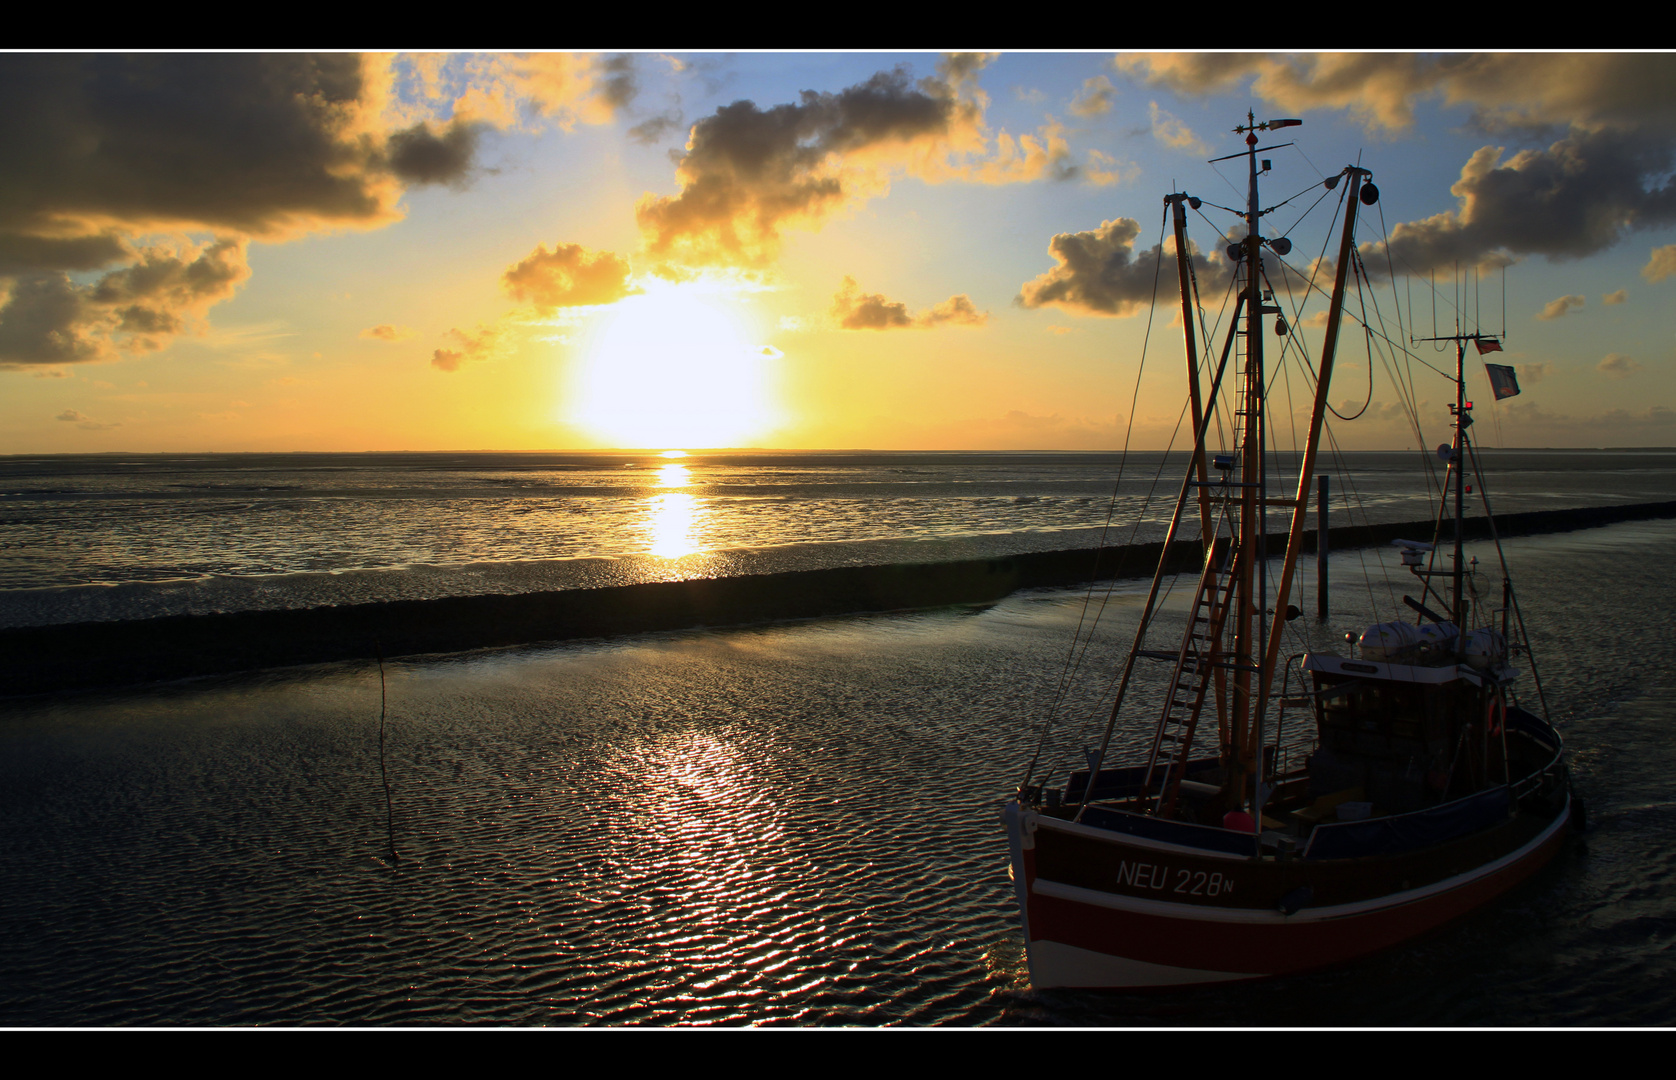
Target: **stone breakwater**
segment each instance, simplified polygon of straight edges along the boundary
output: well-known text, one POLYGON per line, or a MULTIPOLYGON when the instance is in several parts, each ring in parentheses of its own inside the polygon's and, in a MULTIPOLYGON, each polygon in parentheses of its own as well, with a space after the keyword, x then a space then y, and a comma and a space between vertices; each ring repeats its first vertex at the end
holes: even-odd
MULTIPOLYGON (((993 559, 845 567, 508 595, 485 595, 14 628, 0 630, 0 695, 14 695, 125 685, 264 668, 445 652, 553 641, 995 601, 1019 589, 1071 587, 1085 582, 1150 576, 1162 552, 1160 542, 1099 550, 1083 549, 1024 553, 993 559)), ((1622 522, 1676 517, 1676 501, 1498 515, 1495 530, 1503 537, 1568 531, 1622 522)), ((1433 522, 1425 521, 1330 528, 1332 550, 1383 545, 1394 539, 1430 539, 1433 522)), ((1198 569, 1198 540, 1173 543, 1166 566, 1174 573, 1198 569)), ((1487 518, 1467 519, 1466 538, 1482 540, 1492 536, 1487 518)), ((1284 550, 1284 534, 1269 536, 1271 553, 1284 550)), ((1315 550, 1314 530, 1305 533, 1305 551, 1315 550)))

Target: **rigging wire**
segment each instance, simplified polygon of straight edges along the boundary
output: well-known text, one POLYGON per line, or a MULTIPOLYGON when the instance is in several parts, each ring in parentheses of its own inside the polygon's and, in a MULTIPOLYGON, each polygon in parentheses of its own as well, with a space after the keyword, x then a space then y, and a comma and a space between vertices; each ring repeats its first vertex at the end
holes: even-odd
POLYGON ((1353 246, 1351 253, 1352 269, 1356 279, 1358 300, 1362 315, 1360 321, 1363 327, 1368 361, 1368 389, 1367 396, 1361 409, 1351 416, 1345 416, 1333 407, 1329 399, 1326 403, 1327 407, 1338 418, 1347 422, 1353 421, 1361 417, 1371 405, 1373 386, 1372 332, 1367 322, 1366 301, 1363 288, 1365 282, 1371 290, 1371 282, 1367 282, 1365 271, 1359 254, 1353 246))
MULTIPOLYGON (((1058 712, 1094 639, 1094 633, 1105 607, 1104 600, 1079 653, 1077 647, 1096 585, 1091 580, 1055 694, 1043 724, 1042 736, 1035 755, 1028 766, 1021 790, 1029 784, 1058 712)), ((1162 263, 1162 243, 1168 220, 1167 206, 1161 221, 1160 238, 1155 248, 1156 253, 1153 292, 1133 396, 1126 425, 1125 438, 1114 485, 1095 558, 1096 570, 1114 516, 1130 446, 1140 386, 1149 349, 1151 331, 1156 310, 1156 300, 1162 263)), ((1156 477, 1136 521, 1137 529, 1157 481, 1156 477)), ((1116 580, 1114 576, 1107 585, 1107 600, 1116 580)), ((1163 474, 1161 461, 1157 475, 1163 474)))

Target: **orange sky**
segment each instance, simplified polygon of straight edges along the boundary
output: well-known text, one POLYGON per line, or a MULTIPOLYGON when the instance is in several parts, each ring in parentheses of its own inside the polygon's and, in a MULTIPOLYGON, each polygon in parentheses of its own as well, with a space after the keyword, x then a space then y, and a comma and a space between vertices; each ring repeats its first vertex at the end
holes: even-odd
MULTIPOLYGON (((1147 336, 1162 194, 1181 188, 1211 203, 1189 231, 1213 280, 1243 181, 1238 164, 1205 162, 1237 151, 1245 107, 1305 119, 1273 157, 1264 199, 1296 197, 1265 226, 1295 239, 1294 268, 1306 272, 1330 225, 1331 199, 1307 216, 1322 177, 1360 159, 1384 193, 1357 233, 1377 281, 1386 357, 1358 331, 1347 337, 1333 396, 1350 413, 1372 394, 1363 419, 1333 429, 1345 448, 1407 447, 1416 439, 1385 373, 1398 341, 1452 328, 1458 300, 1469 328, 1503 329, 1525 393, 1481 413, 1486 443, 1508 445, 1676 445, 1668 312, 1676 275, 1676 93, 1676 60, 1664 55, 1115 56, 1094 53, 637 55, 6 55, 0 66, 20 121, 0 125, 0 144, 21 180, 0 197, 0 452, 574 448, 618 445, 918 449, 1095 449, 1121 446, 1144 348, 1134 441, 1163 446, 1182 404, 1181 341, 1170 274, 1147 336), (1385 238, 1404 270, 1394 297, 1383 276, 1385 238), (1453 288, 1456 266, 1479 267, 1479 292, 1453 288)), ((1447 380, 1420 373, 1422 422, 1443 427, 1447 380)), ((1308 377, 1294 359, 1290 385, 1303 411, 1308 377)), ((1296 330, 1315 356, 1319 330, 1306 321, 1296 330)))

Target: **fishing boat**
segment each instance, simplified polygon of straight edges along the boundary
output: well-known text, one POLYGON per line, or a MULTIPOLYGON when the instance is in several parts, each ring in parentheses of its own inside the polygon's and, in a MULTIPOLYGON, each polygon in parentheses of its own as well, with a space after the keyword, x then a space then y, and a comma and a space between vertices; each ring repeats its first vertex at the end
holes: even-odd
POLYGON ((1315 384, 1307 436, 1282 477, 1271 457, 1264 343, 1278 335, 1281 352, 1306 349, 1274 297, 1290 239, 1265 236, 1258 180, 1272 170, 1260 138, 1296 119, 1258 121, 1248 113, 1243 151, 1216 161, 1245 159, 1249 182, 1243 237, 1228 246, 1231 316, 1219 356, 1199 355, 1205 332, 1185 218, 1209 202, 1179 191, 1165 197, 1165 222, 1173 221, 1193 442, 1134 639, 1094 720, 1101 734, 1084 759, 1049 775, 1038 754, 1002 813, 1034 987, 1158 988, 1279 976, 1342 964, 1405 942, 1487 905, 1542 867, 1561 847, 1576 813, 1563 745, 1542 704, 1520 696, 1536 667, 1505 558, 1494 586, 1463 549, 1466 497, 1476 487, 1493 526, 1470 435, 1473 405, 1466 395, 1465 349, 1499 350, 1499 337, 1478 332, 1420 339, 1455 345, 1451 438, 1429 470, 1438 508, 1433 537, 1398 541, 1384 556, 1407 589, 1400 614, 1322 649, 1322 629, 1306 634, 1293 585, 1311 536, 1305 529, 1349 281, 1358 271, 1357 212, 1379 201, 1370 170, 1351 165, 1318 184, 1339 205, 1333 280, 1319 356, 1305 359, 1315 384), (1168 573, 1171 553, 1197 533, 1198 573, 1168 573), (1289 517, 1281 552, 1268 527, 1289 517), (1184 609, 1160 599, 1192 587, 1184 609), (1221 450, 1206 446, 1216 426, 1221 450))

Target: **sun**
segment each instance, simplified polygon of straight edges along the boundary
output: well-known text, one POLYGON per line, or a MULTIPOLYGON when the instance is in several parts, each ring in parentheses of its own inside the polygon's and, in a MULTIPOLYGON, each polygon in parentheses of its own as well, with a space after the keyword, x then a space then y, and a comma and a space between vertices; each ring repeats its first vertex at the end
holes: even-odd
POLYGON ((773 403, 771 362, 778 350, 750 343, 749 328, 733 302, 717 292, 653 280, 642 294, 628 297, 601 313, 584 343, 579 367, 565 411, 567 419, 611 446, 626 448, 714 448, 746 445, 778 425, 779 415, 773 403))

